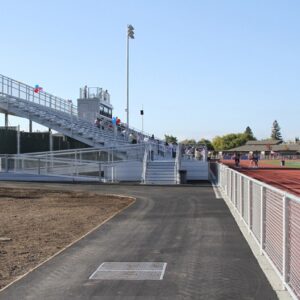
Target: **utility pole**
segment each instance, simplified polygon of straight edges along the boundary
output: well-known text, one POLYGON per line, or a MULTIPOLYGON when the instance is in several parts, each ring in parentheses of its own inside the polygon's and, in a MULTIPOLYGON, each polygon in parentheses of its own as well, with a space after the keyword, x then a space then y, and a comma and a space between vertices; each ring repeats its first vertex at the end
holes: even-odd
POLYGON ((131 25, 127 25, 127 39, 126 56, 127 66, 126 75, 126 79, 127 85, 126 83, 127 101, 126 111, 127 113, 127 135, 129 132, 129 39, 134 39, 134 27, 131 25))

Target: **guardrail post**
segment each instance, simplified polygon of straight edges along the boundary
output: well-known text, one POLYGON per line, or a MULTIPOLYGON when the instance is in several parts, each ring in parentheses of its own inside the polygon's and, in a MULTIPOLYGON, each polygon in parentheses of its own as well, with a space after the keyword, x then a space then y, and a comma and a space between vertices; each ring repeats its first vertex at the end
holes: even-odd
POLYGON ((283 289, 285 289, 285 285, 287 281, 288 277, 289 269, 289 223, 289 212, 288 207, 289 201, 285 194, 282 199, 283 203, 283 225, 282 223, 283 229, 283 250, 283 260, 282 264, 283 268, 283 289))
POLYGON ((111 182, 114 183, 114 167, 115 166, 111 165, 111 182))
POLYGON ((237 210, 237 174, 233 172, 233 201, 235 210, 237 210))
POLYGON ((243 218, 243 210, 244 206, 243 191, 243 179, 241 175, 240 176, 240 216, 242 220, 243 218))
POLYGON ((232 170, 228 169, 229 174, 228 183, 229 181, 228 188, 228 195, 231 203, 232 199, 231 198, 232 194, 231 196, 232 192, 231 194, 232 188, 232 180, 231 176, 232 177, 231 171, 232 170))
POLYGON ((20 152, 20 125, 18 125, 17 132, 17 153, 19 156, 20 152))
POLYGON ((227 197, 228 195, 228 170, 223 168, 223 171, 225 175, 225 193, 227 197))
POLYGON ((41 162, 39 157, 38 162, 38 175, 42 174, 41 173, 41 163, 39 162, 41 162))
POLYGON ((47 152, 46 154, 46 169, 45 167, 46 174, 48 174, 48 170, 50 165, 49 162, 49 156, 47 152))
POLYGON ((252 206, 251 193, 251 182, 249 178, 248 180, 248 229, 250 234, 250 232, 252 227, 251 216, 252 216, 251 213, 252 206))
POLYGON ((5 158, 5 171, 8 172, 9 171, 8 162, 8 156, 6 153, 5 158))
POLYGON ((75 149, 75 167, 76 165, 75 172, 76 176, 78 176, 78 161, 77 156, 77 152, 75 149))
POLYGON ((98 163, 99 179, 99 182, 101 182, 101 174, 102 176, 101 169, 101 163, 98 163))
POLYGON ((265 187, 261 186, 261 209, 260 214, 261 212, 260 224, 261 222, 260 231, 260 253, 262 256, 264 247, 265 239, 265 205, 265 201, 264 197, 265 191, 265 187))

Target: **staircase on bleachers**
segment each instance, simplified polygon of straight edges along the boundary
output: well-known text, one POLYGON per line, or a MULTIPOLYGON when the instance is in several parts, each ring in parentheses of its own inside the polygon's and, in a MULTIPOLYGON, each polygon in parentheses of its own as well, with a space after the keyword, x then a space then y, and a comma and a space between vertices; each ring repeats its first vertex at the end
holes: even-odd
POLYGON ((147 164, 145 180, 145 184, 176 184, 177 182, 177 175, 175 169, 175 161, 173 160, 162 160, 160 161, 149 161, 147 164))

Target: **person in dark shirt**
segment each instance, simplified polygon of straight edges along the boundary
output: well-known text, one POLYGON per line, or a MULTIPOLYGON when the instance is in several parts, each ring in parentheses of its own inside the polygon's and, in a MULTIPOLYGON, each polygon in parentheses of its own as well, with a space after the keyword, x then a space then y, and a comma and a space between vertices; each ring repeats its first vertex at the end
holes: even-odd
POLYGON ((239 153, 235 153, 234 158, 236 168, 237 167, 239 167, 240 163, 240 154, 239 153))

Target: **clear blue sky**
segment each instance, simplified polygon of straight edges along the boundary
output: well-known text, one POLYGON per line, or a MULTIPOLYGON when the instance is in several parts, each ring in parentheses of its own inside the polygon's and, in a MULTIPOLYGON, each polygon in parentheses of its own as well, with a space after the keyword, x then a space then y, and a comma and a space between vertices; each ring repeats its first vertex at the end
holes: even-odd
MULTIPOLYGON (((1 16, 0 20, 1 36, 0 61, 0 73, 31 85, 39 84, 48 92, 76 102, 81 85, 99 86, 109 90, 115 114, 125 121, 126 91, 126 26, 130 23, 134 26, 136 39, 130 41, 130 124, 141 129, 141 119, 139 112, 143 104, 145 113, 145 130, 163 138, 165 133, 177 136, 180 140, 186 138, 212 138, 217 135, 243 131, 249 125, 257 138, 269 138, 271 131, 272 122, 276 119, 281 127, 283 137, 290 140, 299 135, 300 63, 300 0, 218 0, 187 0, 183 1, 161 0, 110 1, 96 0, 9 1, 0 0, 1 16)), ((10 118, 10 125, 20 124, 27 127, 27 121, 10 118)), ((4 116, 0 115, 0 124, 4 125, 4 116)))

